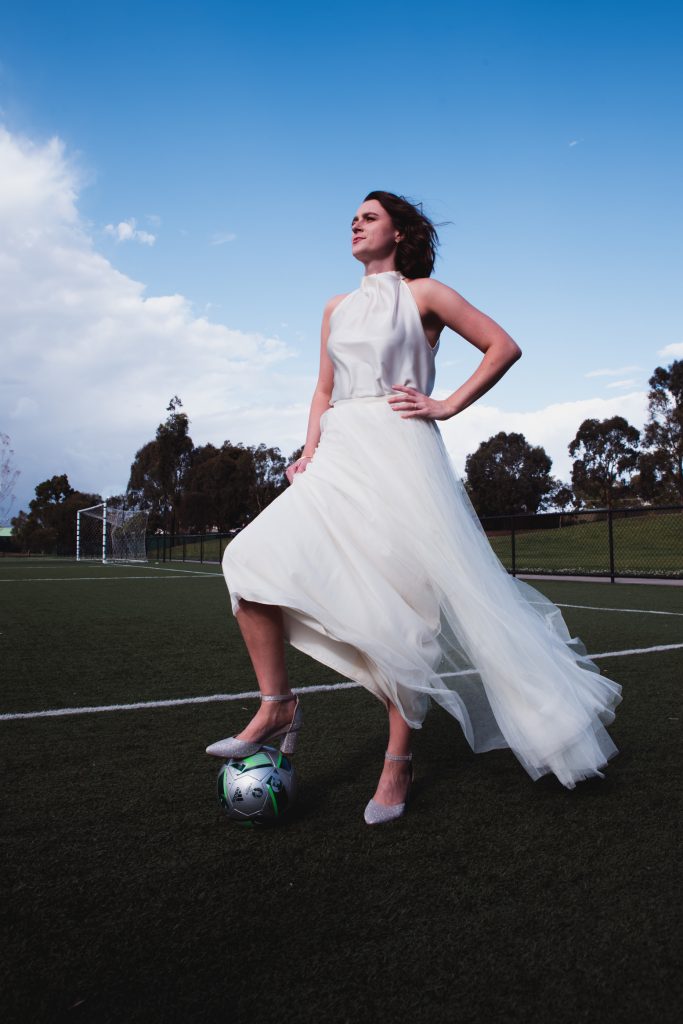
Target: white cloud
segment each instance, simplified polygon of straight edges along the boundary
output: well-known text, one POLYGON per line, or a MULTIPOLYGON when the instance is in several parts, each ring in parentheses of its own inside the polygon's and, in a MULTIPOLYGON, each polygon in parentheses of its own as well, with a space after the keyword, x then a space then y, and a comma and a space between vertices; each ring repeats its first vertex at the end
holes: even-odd
POLYGON ((118 243, 132 240, 151 246, 155 244, 156 236, 143 230, 136 228, 136 222, 135 218, 129 218, 128 220, 120 222, 116 225, 111 224, 107 224, 104 229, 105 233, 115 238, 118 243))
POLYGON ((234 241, 237 237, 236 233, 228 232, 222 233, 214 233, 210 239, 210 244, 214 246, 222 245, 229 242, 234 241))
POLYGON ((612 369, 600 369, 591 371, 585 374, 585 378, 593 378, 603 376, 620 376, 624 374, 640 371, 642 367, 633 365, 612 369))
MULTIPOLYGON (((283 378, 277 369, 296 355, 282 340, 236 330, 194 314, 190 301, 182 295, 146 296, 144 285, 121 273, 97 250, 78 213, 79 175, 59 138, 39 144, 0 128, 0 328, 7 371, 0 382, 0 407, 9 419, 0 425, 11 436, 16 466, 22 473, 18 507, 25 507, 36 483, 56 473, 67 472, 74 487, 101 492, 114 480, 118 489, 125 488, 134 451, 152 437, 171 395, 180 394, 191 420, 194 441, 253 440, 240 434, 245 398, 267 407, 287 391, 291 378, 283 378)), ((254 426, 253 442, 277 443, 283 412, 273 416, 271 435, 268 423, 254 426)), ((299 444, 306 417, 302 413, 292 449, 299 444)))
MULTIPOLYGON (((604 419, 617 415, 623 416, 640 430, 647 416, 647 393, 635 392, 629 394, 606 398, 600 397, 554 404, 529 412, 509 412, 478 402, 453 418, 439 424, 446 445, 458 471, 463 475, 466 456, 476 450, 481 442, 501 431, 523 433, 529 443, 542 446, 553 461, 552 474, 566 481, 570 479, 571 461, 567 448, 582 422, 589 418, 604 419)), ((435 392, 434 397, 444 399, 450 392, 435 392)))
POLYGON ((657 352, 660 356, 678 358, 683 356, 683 341, 678 343, 673 343, 666 346, 657 352))
POLYGON ((626 387, 632 387, 636 386, 636 381, 633 379, 626 379, 608 383, 606 386, 608 389, 612 389, 626 387))

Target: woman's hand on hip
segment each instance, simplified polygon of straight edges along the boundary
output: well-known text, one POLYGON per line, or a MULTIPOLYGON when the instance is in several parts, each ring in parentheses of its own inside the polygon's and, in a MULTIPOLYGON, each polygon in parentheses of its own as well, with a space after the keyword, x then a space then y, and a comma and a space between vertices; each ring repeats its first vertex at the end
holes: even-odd
POLYGON ((402 394, 389 396, 388 401, 394 411, 401 413, 401 418, 409 418, 418 417, 433 420, 447 420, 454 414, 446 402, 433 399, 410 386, 392 385, 393 390, 403 392, 402 394))

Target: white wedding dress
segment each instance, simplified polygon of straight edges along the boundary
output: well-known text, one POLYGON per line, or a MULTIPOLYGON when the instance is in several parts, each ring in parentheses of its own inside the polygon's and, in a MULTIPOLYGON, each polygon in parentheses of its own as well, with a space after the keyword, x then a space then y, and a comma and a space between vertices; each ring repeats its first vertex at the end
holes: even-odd
POLYGON ((551 771, 567 787, 596 774, 617 751, 604 726, 612 722, 622 688, 601 675, 578 638, 571 638, 558 607, 533 588, 508 574, 494 553, 450 459, 436 421, 403 417, 386 402, 394 384, 409 385, 429 395, 434 385, 436 347, 430 348, 413 295, 398 271, 391 271, 363 277, 360 287, 341 301, 332 314, 328 349, 335 371, 332 407, 321 416, 321 440, 307 469, 229 544, 222 562, 234 613, 241 598, 282 607, 286 638, 293 646, 395 704, 411 727, 420 728, 432 699, 457 718, 474 752, 509 746, 533 779, 551 771))

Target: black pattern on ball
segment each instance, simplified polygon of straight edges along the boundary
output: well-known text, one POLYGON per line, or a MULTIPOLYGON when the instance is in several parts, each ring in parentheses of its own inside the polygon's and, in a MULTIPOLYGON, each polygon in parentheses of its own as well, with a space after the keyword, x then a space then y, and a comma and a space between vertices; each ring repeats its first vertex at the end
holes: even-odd
POLYGON ((237 758, 226 761, 218 772, 217 789, 219 802, 229 818, 247 825, 277 824, 281 821, 293 802, 296 791, 296 775, 291 761, 281 751, 264 745, 257 753, 241 759, 237 758))

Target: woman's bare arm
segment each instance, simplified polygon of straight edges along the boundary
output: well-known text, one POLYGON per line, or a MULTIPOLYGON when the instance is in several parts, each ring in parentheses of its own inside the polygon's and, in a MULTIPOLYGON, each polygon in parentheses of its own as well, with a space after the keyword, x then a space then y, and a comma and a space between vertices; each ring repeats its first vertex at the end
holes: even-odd
MULTIPOLYGON (((412 412, 407 415, 426 415, 436 419, 447 419, 465 409, 493 387, 522 355, 522 350, 506 331, 492 319, 472 305, 452 288, 432 279, 421 279, 409 283, 421 314, 427 335, 436 338, 445 325, 483 352, 483 359, 472 375, 446 399, 441 402, 428 398, 419 412, 412 412)), ((394 396, 393 406, 397 411, 411 406, 396 404, 405 401, 405 395, 394 396)), ((396 388, 408 393, 416 389, 396 388)))
MULTIPOLYGON (((339 295, 329 300, 324 309, 321 330, 320 366, 318 378, 311 402, 304 450, 301 459, 312 457, 320 439, 320 420, 322 415, 330 406, 330 398, 333 390, 334 378, 334 371, 332 362, 327 351, 327 346, 330 330, 330 317, 333 310, 345 296, 339 295)), ((297 460, 292 466, 288 467, 286 474, 290 484, 295 473, 304 471, 308 463, 297 460)))

